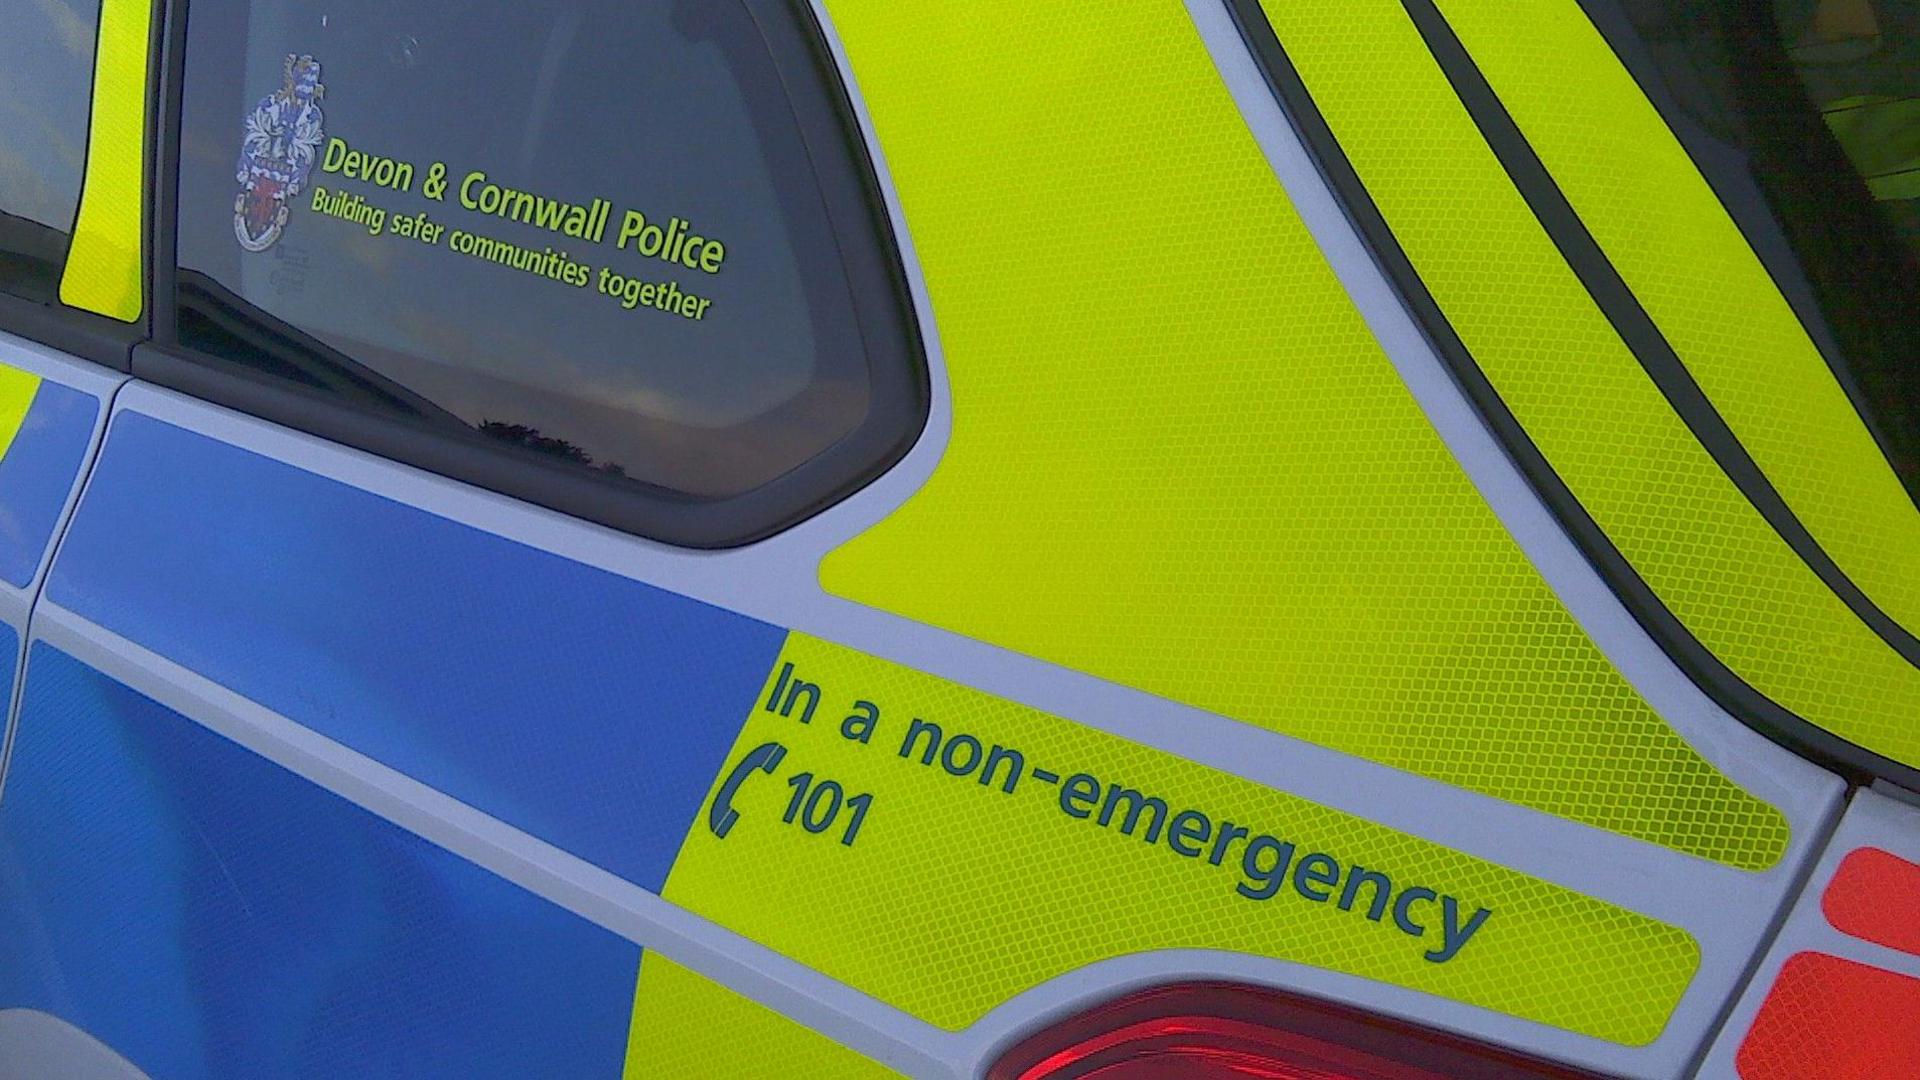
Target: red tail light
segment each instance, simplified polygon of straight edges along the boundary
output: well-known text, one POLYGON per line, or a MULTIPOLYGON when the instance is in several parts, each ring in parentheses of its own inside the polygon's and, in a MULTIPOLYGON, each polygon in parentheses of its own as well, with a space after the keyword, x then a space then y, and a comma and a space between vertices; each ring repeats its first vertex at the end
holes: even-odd
POLYGON ((1586 1076, 1464 1040, 1270 990, 1224 984, 1192 984, 1144 991, 1101 1006, 1018 1044, 989 1072, 989 1080, 1570 1080, 1586 1076))

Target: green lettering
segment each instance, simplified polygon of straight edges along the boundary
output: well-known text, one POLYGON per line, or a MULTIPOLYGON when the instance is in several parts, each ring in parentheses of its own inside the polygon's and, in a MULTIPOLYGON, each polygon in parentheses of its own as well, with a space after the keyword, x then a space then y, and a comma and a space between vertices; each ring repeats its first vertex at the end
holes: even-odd
POLYGON ((591 214, 586 207, 574 206, 568 209, 564 223, 559 229, 564 235, 575 238, 584 238, 588 229, 591 218, 591 214))
POLYGON ((616 240, 616 249, 624 249, 630 240, 636 239, 647 224, 644 214, 630 209, 624 213, 621 227, 616 240))

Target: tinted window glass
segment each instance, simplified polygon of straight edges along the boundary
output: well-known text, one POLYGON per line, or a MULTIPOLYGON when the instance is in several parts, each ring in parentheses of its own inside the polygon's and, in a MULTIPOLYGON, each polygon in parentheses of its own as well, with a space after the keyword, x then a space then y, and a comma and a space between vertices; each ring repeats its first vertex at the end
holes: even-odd
POLYGON ((1828 357, 1915 499, 1920 501, 1920 320, 1913 317, 1920 308, 1920 0, 1587 0, 1589 8, 1673 126, 1822 342, 1828 357))
POLYGON ((1780 0, 1775 5, 1794 71, 1853 169, 1894 228, 1911 249, 1920 250, 1920 3, 1915 0, 1780 0))
POLYGON ((55 301, 82 186, 99 0, 0 0, 0 119, 0 290, 46 303, 55 301))
MULTIPOLYGON (((594 0, 530 5, 509 0, 195 0, 189 21, 180 149, 177 252, 180 343, 290 384, 604 481, 627 492, 708 502, 758 491, 847 440, 896 402, 908 360, 905 337, 871 326, 875 300, 897 306, 897 294, 856 296, 847 253, 883 246, 875 217, 849 224, 822 194, 821 149, 795 117, 820 105, 792 94, 796 77, 826 83, 822 66, 776 62, 761 6, 730 0, 594 0)), ((829 147, 852 176, 851 140, 829 147)))

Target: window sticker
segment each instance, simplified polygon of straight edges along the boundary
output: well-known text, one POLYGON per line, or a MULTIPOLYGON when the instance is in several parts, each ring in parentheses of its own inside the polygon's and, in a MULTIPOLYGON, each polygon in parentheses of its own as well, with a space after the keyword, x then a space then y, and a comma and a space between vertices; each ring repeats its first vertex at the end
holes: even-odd
POLYGON ((234 232, 241 247, 250 252, 265 252, 279 240, 290 218, 289 200, 302 193, 315 165, 317 152, 324 139, 324 114, 318 103, 325 95, 320 63, 310 55, 287 55, 282 87, 260 100, 246 118, 236 179, 242 187, 234 203, 234 232))
POLYGON ((312 55, 287 55, 282 87, 259 101, 246 119, 237 177, 241 190, 234 203, 234 231, 241 248, 257 254, 275 246, 290 221, 292 201, 304 193, 317 167, 333 187, 315 184, 305 205, 312 213, 364 228, 370 238, 406 239, 580 289, 590 288, 628 312, 645 307, 692 322, 704 322, 715 301, 671 280, 650 280, 649 267, 683 269, 710 277, 721 274, 729 246, 684 216, 616 206, 599 195, 578 203, 496 182, 483 167, 456 171, 445 162, 417 163, 353 145, 347 138, 326 134, 320 64, 312 55), (391 211, 379 199, 380 191, 420 195, 435 202, 456 202, 466 213, 449 222, 437 221, 431 213, 391 211), (553 233, 555 244, 532 247, 487 235, 485 219, 526 225, 553 233), (578 260, 561 246, 568 241, 613 248, 623 259, 598 266, 578 260), (459 217, 484 219, 460 228, 459 217))
POLYGON ((426 456, 462 479, 632 531, 707 545, 767 507, 811 512, 848 484, 835 463, 902 447, 882 426, 913 418, 922 384, 887 223, 834 72, 820 66, 812 20, 784 0, 597 0, 540 5, 497 0, 452 5, 390 0, 197 0, 184 45, 174 216, 173 341, 187 358, 250 374, 337 409, 242 405, 403 460, 426 456), (401 420, 410 434, 367 427, 349 413, 401 420))

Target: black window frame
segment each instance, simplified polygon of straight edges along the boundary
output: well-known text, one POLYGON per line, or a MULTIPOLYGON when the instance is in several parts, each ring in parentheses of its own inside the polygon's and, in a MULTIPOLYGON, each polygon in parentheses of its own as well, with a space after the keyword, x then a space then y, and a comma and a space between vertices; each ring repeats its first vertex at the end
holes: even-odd
MULTIPOLYGON (((790 101, 847 274, 857 330, 867 352, 870 403, 862 423, 818 454, 758 488, 730 497, 703 499, 629 479, 609 478, 566 462, 541 460, 475 432, 372 412, 324 392, 305 390, 241 364, 181 345, 177 320, 177 213, 186 36, 191 0, 169 0, 161 33, 157 152, 149 172, 150 303, 151 340, 132 349, 134 377, 316 436, 595 523, 674 546, 706 550, 739 547, 773 536, 829 508, 875 480, 904 458, 926 426, 932 403, 926 353, 896 233, 848 89, 810 5, 803 0, 738 0, 761 32, 790 101)), ((278 338, 290 327, 263 317, 261 332, 278 338)))

